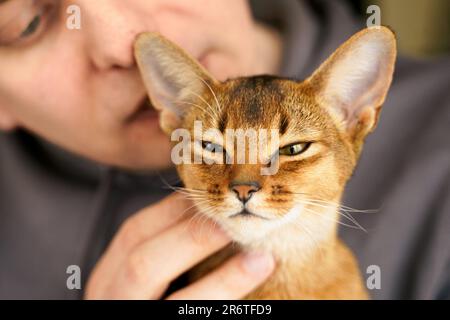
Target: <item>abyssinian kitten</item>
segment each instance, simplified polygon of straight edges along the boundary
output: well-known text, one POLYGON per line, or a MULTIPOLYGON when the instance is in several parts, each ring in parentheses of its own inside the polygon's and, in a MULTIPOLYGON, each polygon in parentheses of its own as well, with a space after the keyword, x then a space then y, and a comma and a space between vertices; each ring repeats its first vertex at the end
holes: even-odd
MULTIPOLYGON (((186 129, 194 135, 194 122, 200 120, 204 129, 213 128, 222 136, 189 142, 201 146, 203 154, 210 152, 229 154, 236 150, 226 150, 225 129, 278 129, 280 143, 274 147, 268 142, 265 149, 268 156, 275 154, 278 168, 275 174, 263 175, 261 169, 272 161, 253 163, 182 163, 177 165, 177 171, 199 212, 214 220, 230 235, 234 243, 198 265, 191 272, 194 280, 208 272, 238 250, 268 250, 276 258, 276 268, 268 280, 245 298, 252 299, 364 299, 368 296, 354 256, 337 235, 337 228, 342 209, 340 202, 344 188, 356 165, 366 136, 375 128, 383 102, 391 83, 396 55, 396 42, 394 34, 386 27, 371 27, 358 32, 342 45, 306 80, 298 81, 265 75, 232 79, 222 82, 215 80, 201 65, 175 44, 155 33, 142 33, 135 42, 135 56, 152 104, 160 113, 160 125, 169 136, 177 127, 186 129)), ((245 153, 250 153, 251 143, 247 143, 245 153)))

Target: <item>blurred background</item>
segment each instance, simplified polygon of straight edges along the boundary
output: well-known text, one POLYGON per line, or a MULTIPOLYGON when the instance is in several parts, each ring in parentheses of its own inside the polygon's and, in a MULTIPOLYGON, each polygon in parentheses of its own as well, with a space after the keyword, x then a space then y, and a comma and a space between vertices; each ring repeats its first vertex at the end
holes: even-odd
POLYGON ((368 6, 373 5, 378 5, 381 10, 381 24, 389 26, 395 31, 398 36, 398 40, 399 52, 407 56, 419 58, 431 58, 450 53, 450 0, 346 0, 351 4, 357 14, 367 17, 369 16, 366 12, 368 6))

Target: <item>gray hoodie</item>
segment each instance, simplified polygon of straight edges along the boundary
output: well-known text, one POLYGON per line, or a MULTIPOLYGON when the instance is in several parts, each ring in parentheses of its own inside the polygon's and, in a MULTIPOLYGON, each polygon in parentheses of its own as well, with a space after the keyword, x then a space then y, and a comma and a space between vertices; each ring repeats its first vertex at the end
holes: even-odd
MULTIPOLYGON (((450 298, 450 192, 449 188, 450 162, 450 58, 429 62, 410 61, 400 58, 397 63, 394 82, 385 104, 377 130, 368 139, 357 169, 346 190, 344 204, 361 209, 377 209, 377 213, 359 213, 354 216, 369 232, 346 228, 340 229, 341 236, 357 255, 364 278, 371 276, 369 265, 379 267, 382 287, 369 290, 374 299, 423 299, 450 298)), ((25 131, 18 131, 10 134, 0 134, 0 298, 51 299, 76 299, 82 297, 83 290, 69 290, 66 285, 68 265, 79 265, 82 271, 82 283, 86 281, 92 268, 123 221, 130 215, 169 194, 166 184, 177 184, 177 177, 173 171, 143 174, 131 173, 103 166, 69 153, 25 131)), ((280 29, 284 38, 284 63, 280 75, 302 79, 307 76, 350 35, 365 27, 364 22, 355 20, 348 9, 340 1, 323 1, 303 2, 291 0, 258 0, 252 2, 255 17, 280 29)))

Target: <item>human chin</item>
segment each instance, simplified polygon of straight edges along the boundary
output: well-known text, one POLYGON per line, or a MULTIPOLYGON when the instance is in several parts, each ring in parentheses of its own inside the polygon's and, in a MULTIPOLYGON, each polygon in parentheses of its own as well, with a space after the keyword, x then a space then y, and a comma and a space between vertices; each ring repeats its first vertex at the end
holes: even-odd
POLYGON ((120 166, 124 167, 131 170, 142 171, 151 171, 168 169, 173 166, 170 157, 170 153, 171 145, 166 136, 160 132, 153 133, 149 130, 141 134, 137 140, 135 136, 126 140, 119 156, 121 160, 120 166))
POLYGON ((89 158, 105 165, 116 167, 131 171, 152 171, 165 169, 171 167, 170 153, 171 145, 169 140, 165 134, 161 131, 157 120, 151 119, 151 117, 143 116, 143 118, 134 120, 122 125, 118 128, 101 133, 95 138, 97 147, 91 148, 83 153, 89 158))

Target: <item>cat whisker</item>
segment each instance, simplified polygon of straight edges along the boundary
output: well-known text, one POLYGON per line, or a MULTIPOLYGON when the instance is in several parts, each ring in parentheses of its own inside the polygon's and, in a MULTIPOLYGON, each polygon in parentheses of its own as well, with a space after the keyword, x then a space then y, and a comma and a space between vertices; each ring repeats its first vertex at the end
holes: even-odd
POLYGON ((206 193, 208 191, 205 189, 196 189, 192 188, 180 187, 175 187, 176 189, 181 190, 196 192, 202 192, 206 193))
POLYGON ((294 222, 294 223, 296 227, 297 226, 301 228, 306 234, 314 244, 317 248, 318 246, 317 240, 313 237, 313 235, 309 229, 303 224, 299 221, 294 222))
POLYGON ((297 221, 293 223, 297 226, 301 228, 306 234, 309 239, 310 239, 318 253, 321 257, 324 257, 325 255, 324 248, 314 236, 310 229, 305 225, 300 222, 301 221, 297 221))
POLYGON ((346 218, 356 225, 362 230, 367 233, 368 231, 349 213, 338 211, 338 213, 342 216, 346 218))
MULTIPOLYGON (((311 213, 321 216, 321 217, 330 221, 332 221, 346 227, 350 227, 349 228, 362 230, 362 231, 366 232, 368 231, 358 224, 356 225, 350 225, 343 222, 342 221, 331 218, 325 215, 320 212, 318 212, 309 208, 304 207, 303 209, 308 212, 311 213)), ((306 203, 297 202, 297 203, 306 205, 306 203)))
POLYGON ((174 190, 174 192, 179 194, 183 196, 184 198, 189 199, 194 199, 201 198, 203 196, 204 199, 204 196, 199 194, 194 194, 187 192, 178 190, 174 190))
POLYGON ((191 189, 179 187, 174 187, 173 190, 181 193, 185 193, 193 195, 204 195, 208 194, 208 192, 207 190, 195 189, 191 189))
POLYGON ((207 190, 197 189, 193 189, 189 188, 172 186, 166 183, 166 187, 171 190, 178 193, 191 196, 194 195, 205 195, 209 192, 207 190))
POLYGON ((216 102, 218 107, 219 107, 219 110, 222 110, 222 106, 220 104, 216 95, 214 91, 211 87, 204 79, 197 75, 198 74, 193 73, 195 77, 196 77, 204 83, 208 88, 212 94, 216 102))
POLYGON ((218 121, 218 114, 217 114, 210 108, 206 109, 199 105, 191 102, 183 101, 178 101, 184 104, 187 104, 198 108, 203 112, 216 121, 218 121))
POLYGON ((205 218, 205 215, 203 213, 198 210, 194 213, 194 214, 189 220, 186 225, 186 230, 192 224, 196 223, 196 220, 200 220, 199 224, 201 221, 201 220, 205 218))
POLYGON ((171 186, 168 184, 166 184, 166 187, 171 190, 172 190, 177 193, 183 195, 184 198, 192 200, 201 200, 205 198, 208 193, 207 190, 193 189, 178 187, 171 186))
POLYGON ((217 212, 217 208, 213 205, 208 206, 208 205, 204 206, 200 209, 199 207, 199 215, 201 215, 201 220, 203 217, 203 221, 199 222, 201 224, 199 228, 199 232, 202 232, 205 224, 209 219, 210 222, 211 220, 213 224, 209 230, 209 232, 213 232, 214 228, 217 224, 217 223, 213 218, 212 220, 209 216, 217 212))
POLYGON ((159 171, 158 173, 158 177, 159 175, 160 180, 164 185, 164 187, 168 187, 172 188, 176 186, 172 186, 172 184, 177 184, 178 186, 181 182, 182 181, 178 178, 174 179, 172 177, 173 182, 171 183, 168 182, 159 171))
POLYGON ((167 180, 160 174, 158 174, 161 181, 165 186, 165 187, 174 190, 172 189, 177 187, 173 186, 167 182, 167 180))
POLYGON ((206 104, 209 108, 214 115, 215 113, 215 120, 218 121, 220 117, 219 118, 219 114, 217 114, 217 112, 202 96, 189 89, 185 88, 188 91, 196 96, 206 104))
POLYGON ((198 97, 202 99, 206 104, 207 105, 206 108, 196 103, 188 101, 177 100, 171 99, 167 97, 166 99, 170 100, 171 102, 176 104, 177 103, 186 104, 195 107, 199 109, 204 113, 216 121, 218 121, 218 115, 209 103, 208 103, 202 98, 197 94, 191 91, 191 93, 193 93, 198 97))
POLYGON ((196 196, 194 196, 184 195, 184 198, 189 200, 196 201, 201 201, 206 199, 206 197, 196 196))
POLYGON ((209 201, 209 199, 199 199, 201 200, 196 200, 194 204, 188 208, 183 211, 180 215, 182 215, 188 211, 198 206, 198 205, 209 201))
POLYGON ((307 193, 295 192, 290 192, 289 190, 289 194, 301 195, 306 196, 308 201, 321 203, 326 205, 337 206, 342 210, 354 213, 375 213, 379 211, 379 209, 358 209, 354 208, 335 202, 328 201, 316 198, 312 195, 307 193))
POLYGON ((302 199, 301 201, 305 204, 325 208, 336 209, 337 212, 342 216, 349 220, 355 225, 359 227, 363 231, 367 232, 367 230, 359 223, 357 221, 350 213, 345 211, 343 213, 339 207, 339 205, 333 205, 330 203, 325 204, 327 205, 321 204, 319 204, 308 200, 302 199))

